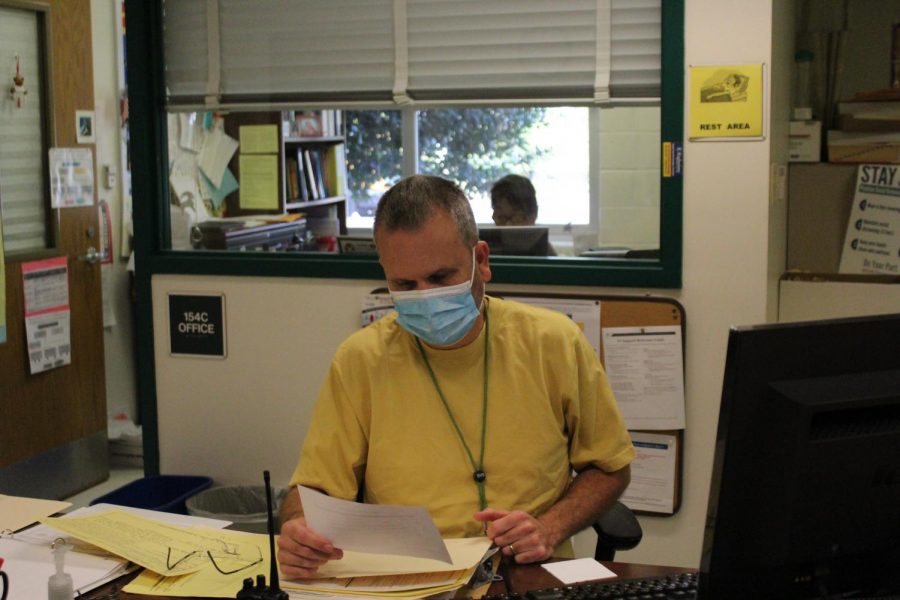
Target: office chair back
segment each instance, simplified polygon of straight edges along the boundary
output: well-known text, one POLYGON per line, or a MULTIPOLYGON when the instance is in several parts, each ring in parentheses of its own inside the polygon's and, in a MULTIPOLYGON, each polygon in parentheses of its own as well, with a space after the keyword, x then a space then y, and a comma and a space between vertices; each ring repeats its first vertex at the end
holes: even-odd
POLYGON ((617 550, 629 550, 637 546, 642 538, 642 528, 631 510, 621 502, 617 501, 592 525, 598 535, 594 558, 599 561, 613 561, 617 550))

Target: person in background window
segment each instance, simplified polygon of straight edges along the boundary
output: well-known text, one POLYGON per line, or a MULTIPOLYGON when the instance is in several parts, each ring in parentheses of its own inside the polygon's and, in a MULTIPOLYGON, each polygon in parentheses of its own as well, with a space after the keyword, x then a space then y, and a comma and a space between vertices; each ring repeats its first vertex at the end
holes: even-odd
MULTIPOLYGON (((491 188, 491 203, 493 211, 492 218, 495 224, 499 226, 535 226, 538 210, 535 190, 530 180, 523 176, 511 174, 503 177, 495 182, 491 188)), ((548 244, 548 256, 557 256, 553 246, 548 244)))
POLYGON ((535 190, 529 179, 519 175, 507 175, 495 182, 491 188, 491 203, 493 211, 492 219, 497 226, 529 226, 534 225, 537 217, 538 209, 535 190))

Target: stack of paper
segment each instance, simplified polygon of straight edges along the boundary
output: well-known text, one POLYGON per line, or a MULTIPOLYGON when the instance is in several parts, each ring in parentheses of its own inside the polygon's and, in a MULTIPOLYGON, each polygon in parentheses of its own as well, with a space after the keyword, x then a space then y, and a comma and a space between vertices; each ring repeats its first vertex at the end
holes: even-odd
POLYGON ((375 554, 345 550, 342 560, 328 562, 318 570, 322 578, 302 581, 282 581, 282 587, 290 592, 338 594, 354 597, 384 597, 413 599, 458 589, 467 584, 491 546, 488 538, 462 538, 444 540, 452 562, 448 563, 436 560, 395 555, 375 554))

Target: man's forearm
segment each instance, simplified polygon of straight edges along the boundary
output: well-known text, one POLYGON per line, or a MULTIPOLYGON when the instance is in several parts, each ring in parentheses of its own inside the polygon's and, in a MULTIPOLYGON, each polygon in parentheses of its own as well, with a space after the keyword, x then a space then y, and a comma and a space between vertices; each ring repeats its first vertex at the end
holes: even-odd
POLYGON ((590 525, 618 499, 630 481, 630 467, 627 466, 617 471, 608 473, 596 468, 585 469, 577 475, 562 498, 537 518, 548 529, 553 546, 557 546, 563 541, 590 525))
POLYGON ((292 519, 303 516, 302 504, 299 496, 299 492, 297 486, 292 486, 282 500, 280 511, 280 521, 282 524, 292 519))

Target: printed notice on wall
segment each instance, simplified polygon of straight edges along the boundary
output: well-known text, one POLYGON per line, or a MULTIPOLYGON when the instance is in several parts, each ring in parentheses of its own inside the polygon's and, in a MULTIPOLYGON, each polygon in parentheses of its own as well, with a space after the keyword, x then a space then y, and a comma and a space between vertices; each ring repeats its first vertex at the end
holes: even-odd
POLYGON ((643 432, 631 432, 632 442, 636 451, 636 457, 631 466, 631 482, 623 494, 621 499, 624 504, 633 510, 639 510, 672 514, 675 508, 675 494, 677 443, 677 436, 669 434, 659 434, 643 432))
POLYGON ((900 180, 900 165, 863 164, 858 167, 857 182, 843 247, 839 269, 840 273, 892 274, 900 274, 900 180))
POLYGON ((70 313, 67 258, 63 256, 32 262, 22 263, 22 270, 26 335, 30 368, 30 373, 35 374, 71 363, 70 313))
POLYGON ((630 327, 604 328, 602 335, 605 366, 609 381, 628 429, 680 429, 685 427, 683 366, 681 329, 677 326, 650 326, 646 327, 630 327))
POLYGON ((724 66, 690 66, 690 140, 731 138, 746 139, 763 139, 764 72, 762 63, 724 66))
POLYGON ((52 207, 59 208, 94 205, 94 175, 92 154, 90 148, 51 148, 49 152, 49 163, 51 202, 52 207))

